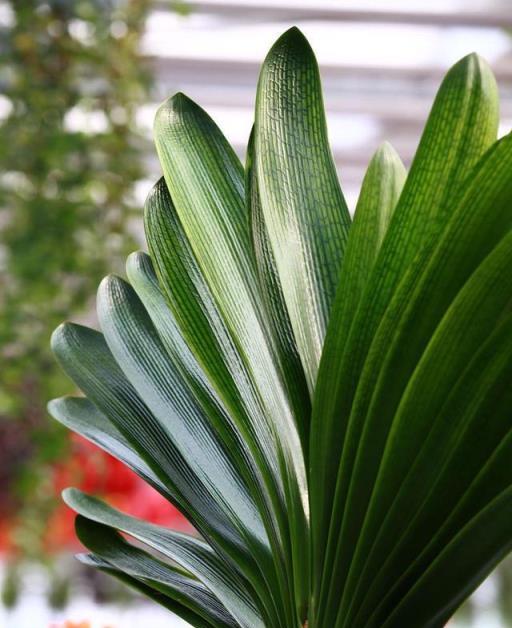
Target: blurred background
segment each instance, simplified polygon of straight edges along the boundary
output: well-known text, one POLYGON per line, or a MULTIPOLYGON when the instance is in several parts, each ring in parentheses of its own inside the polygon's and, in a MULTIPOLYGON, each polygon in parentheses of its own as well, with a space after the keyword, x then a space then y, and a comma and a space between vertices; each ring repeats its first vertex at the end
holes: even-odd
MULTIPOLYGON (((474 50, 484 56, 494 68, 501 92, 502 135, 512 127, 512 0, 203 0, 0 0, 0 628, 129 628, 144 620, 153 628, 185 625, 146 603, 113 581, 80 567, 72 558, 77 549, 71 513, 59 502, 60 489, 71 484, 103 496, 122 509, 155 522, 187 530, 187 524, 176 511, 122 466, 82 439, 70 435, 48 417, 45 408, 47 400, 72 389, 49 353, 49 334, 61 320, 69 318, 95 325, 93 298, 98 281, 109 271, 122 273, 125 254, 144 245, 140 212, 148 190, 161 173, 151 139, 152 120, 158 103, 177 90, 184 91, 209 111, 243 158, 252 119, 258 68, 269 47, 282 31, 295 24, 303 30, 317 53, 323 78, 331 142, 345 195, 353 209, 368 160, 382 140, 389 140, 409 165, 439 82, 450 64, 474 50)), ((450 626, 512 627, 512 564, 509 560, 488 579, 461 610, 450 626)))

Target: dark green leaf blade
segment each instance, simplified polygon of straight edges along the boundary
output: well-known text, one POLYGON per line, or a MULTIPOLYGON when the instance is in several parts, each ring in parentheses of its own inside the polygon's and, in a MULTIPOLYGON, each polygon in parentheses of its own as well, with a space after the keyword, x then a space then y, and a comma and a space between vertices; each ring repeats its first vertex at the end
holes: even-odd
POLYGON ((278 530, 273 536, 279 537, 274 547, 282 591, 281 597, 293 610, 293 600, 288 597, 286 573, 307 574, 309 569, 300 563, 301 556, 294 557, 295 568, 292 564, 286 508, 298 515, 291 523, 303 529, 302 537, 307 540, 306 485, 304 459, 296 425, 299 409, 294 407, 287 394, 281 361, 270 336, 264 311, 261 307, 243 197, 243 178, 238 182, 236 170, 222 167, 230 150, 219 130, 207 114, 182 94, 163 104, 157 116, 155 128, 161 161, 171 195, 162 185, 149 198, 146 213, 146 230, 157 273, 173 308, 177 308, 176 318, 210 380, 233 417, 238 417, 266 483, 278 530), (177 258, 175 244, 184 255, 185 263, 178 259, 178 272, 171 263, 177 258), (195 299, 174 284, 176 278, 181 285, 190 285, 195 299), (196 171, 192 182, 182 174, 191 169, 196 171), (192 310, 192 330, 187 311, 192 310), (291 499, 299 499, 299 504, 290 504, 291 499), (216 247, 211 246, 212 237, 216 238, 216 247), (227 342, 220 342, 221 334, 227 342))
MULTIPOLYGON (((95 522, 78 515, 75 521, 75 527, 78 538, 94 555, 106 561, 107 565, 135 578, 172 599, 192 613, 203 619, 199 625, 226 627, 235 627, 239 625, 214 595, 197 579, 172 565, 161 560, 124 540, 120 534, 110 527, 95 522)), ((187 620, 187 612, 183 618, 187 620)))
MULTIPOLYGON (((220 315, 235 345, 257 394, 260 418, 269 424, 267 428, 274 440, 273 450, 277 450, 282 473, 289 476, 285 483, 292 480, 300 485, 299 494, 304 494, 306 481, 304 464, 292 401, 286 394, 281 361, 269 336, 266 316, 260 305, 260 299, 245 205, 244 172, 240 162, 215 123, 199 106, 181 93, 161 104, 155 119, 155 140, 166 183, 182 228, 197 264, 214 299, 220 315)), ((166 243, 150 230, 148 240, 153 241, 160 250, 160 258, 168 254, 166 243)), ((204 368, 209 368, 210 379, 215 379, 211 363, 204 368)))
POLYGON ((391 615, 385 623, 369 624, 386 628, 398 628, 404 626, 442 626, 462 602, 485 578, 492 570, 512 549, 512 533, 510 527, 512 508, 512 485, 497 497, 458 533, 402 602, 391 615), (436 604, 425 604, 425 600, 435 600, 436 604))
MULTIPOLYGON (((263 417, 258 393, 225 323, 222 318, 182 227, 164 180, 160 179, 149 194, 145 207, 145 227, 155 271, 182 336, 223 404, 251 452, 262 475, 263 482, 275 511, 282 498, 283 490, 277 448, 271 427, 263 417)), ((275 531, 269 530, 269 537, 273 542, 274 552, 283 542, 279 537, 278 521, 272 521, 275 531)))
MULTIPOLYGON (((512 378, 512 317, 508 316, 496 329, 468 365, 434 421, 433 425, 385 518, 368 556, 353 601, 353 610, 357 609, 359 600, 364 600, 352 625, 363 625, 368 616, 389 598, 397 600, 395 590, 408 569, 432 542, 432 530, 439 530, 463 495, 510 429, 508 418, 512 396, 510 385, 512 378), (382 554, 388 554, 383 561, 382 554)), ((510 473, 504 472, 504 478, 510 478, 510 473)))
POLYGON ((301 453, 288 399, 283 394, 281 383, 283 379, 279 358, 274 351, 266 329, 266 319, 259 305, 259 294, 249 232, 245 202, 243 169, 235 154, 214 122, 200 107, 182 94, 177 94, 159 108, 155 121, 155 140, 166 182, 186 237, 227 327, 230 331, 252 379, 260 391, 267 391, 261 400, 273 420, 273 427, 282 437, 281 441, 289 440, 295 457, 296 474, 303 474, 300 465, 301 453))
MULTIPOLYGON (((356 390, 372 341, 387 308, 405 274, 412 275, 411 264, 416 258, 416 272, 421 272, 453 211, 458 206, 465 191, 463 184, 475 163, 495 138, 497 126, 497 102, 495 81, 489 68, 475 56, 469 56, 454 66, 444 79, 437 96, 414 160, 369 281, 350 329, 338 329, 344 338, 339 342, 344 351, 338 364, 325 364, 326 373, 332 372, 330 394, 314 402, 312 431, 315 427, 316 416, 323 423, 315 442, 316 456, 311 455, 312 463, 319 458, 311 490, 327 484, 326 500, 320 513, 318 537, 319 550, 318 561, 322 559, 326 532, 325 513, 329 512, 330 492, 342 449, 345 460, 339 473, 345 488, 350 480, 356 445, 359 441, 362 423, 352 425, 350 443, 345 447, 346 431, 356 390), (325 399, 334 398, 326 408, 325 399)), ((329 535, 333 543, 338 544, 340 513, 333 516, 333 527, 329 535)), ((325 574, 330 572, 332 562, 332 557, 324 563, 325 574)), ((339 508, 344 508, 345 498, 339 497, 336 502, 339 508)), ((373 367, 373 378, 378 375, 379 369, 373 367)))
MULTIPOLYGON (((394 148, 385 142, 372 157, 363 181, 351 228, 349 234, 332 312, 332 316, 337 326, 348 330, 366 286, 407 176, 405 168, 394 148)), ((333 352, 333 355, 322 359, 334 362, 343 348, 336 345, 340 334, 335 334, 336 329, 334 325, 326 337, 323 353, 333 352)), ((319 378, 315 393, 321 396, 321 387, 326 384, 319 378)))
POLYGON ((146 311, 133 289, 124 281, 115 277, 110 277, 103 281, 98 292, 98 314, 108 344, 113 354, 129 380, 137 387, 139 393, 191 468, 193 472, 238 532, 247 553, 244 571, 254 585, 259 581, 261 586, 257 590, 265 591, 261 581, 267 574, 253 564, 265 555, 264 565, 268 568, 272 563, 269 559, 270 547, 264 524, 250 490, 244 480, 246 470, 246 461, 243 455, 233 449, 229 450, 222 443, 212 426, 223 420, 214 416, 214 407, 210 405, 210 411, 207 416, 167 353, 146 311))
POLYGON ((397 286, 416 254, 430 242, 435 241, 461 191, 461 185, 478 159, 496 137, 498 121, 496 86, 491 72, 482 60, 472 54, 455 65, 446 76, 438 93, 405 185, 379 254, 375 268, 350 329, 341 328, 333 318, 331 323, 342 337, 338 342, 342 358, 334 362, 326 358, 320 366, 330 378, 329 390, 316 396, 313 405, 311 455, 311 495, 324 491, 322 503, 312 504, 313 532, 316 549, 315 571, 322 568, 337 471, 352 403, 360 373, 375 332, 397 286))
MULTIPOLYGON (((246 178, 246 200, 253 248, 262 301, 262 306, 266 309, 267 319, 272 341, 275 345, 276 354, 280 356, 287 393, 295 410, 295 418, 305 462, 307 462, 311 403, 306 380, 281 286, 277 269, 262 211, 259 193, 256 163, 254 157, 254 126, 247 151, 246 178)), ((302 622, 307 616, 309 588, 309 534, 304 512, 297 506, 303 502, 298 488, 294 483, 288 482, 288 496, 291 545, 291 550, 295 566, 295 597, 299 602, 299 616, 302 622)))
POLYGON ((251 597, 249 585, 223 560, 205 543, 188 535, 172 531, 134 518, 112 508, 106 504, 75 489, 66 489, 63 494, 65 502, 79 514, 86 518, 121 531, 144 543, 170 560, 174 561, 197 578, 213 593, 240 624, 247 628, 259 627, 264 628, 264 624, 251 597))
MULTIPOLYGON (((512 292, 512 234, 508 234, 503 240, 482 263, 459 293, 434 333, 405 390, 392 422, 368 508, 361 531, 351 570, 352 580, 347 583, 347 601, 354 599, 351 587, 357 578, 358 571, 367 559, 372 542, 392 504, 403 478, 414 461, 431 428, 432 418, 438 416, 457 381, 460 374, 493 332, 509 305, 512 292)), ((388 546, 376 559, 377 564, 381 564, 391 550, 388 546)), ((399 376, 394 368, 395 377, 399 376)))
POLYGON ((215 628, 211 624, 182 604, 178 603, 172 598, 153 587, 115 568, 106 561, 93 554, 82 553, 75 556, 84 565, 95 568, 113 577, 149 599, 159 604, 168 610, 176 614, 196 628, 215 628))
POLYGON ((268 313, 268 323, 272 331, 272 337, 277 346, 277 352, 282 358, 288 393, 294 401, 293 406, 302 410, 297 417, 297 424, 305 457, 307 457, 311 403, 304 371, 300 358, 278 273, 275 260, 264 219, 259 193, 257 171, 254 152, 254 126, 250 136, 247 152, 245 184, 247 205, 252 243, 260 289, 263 301, 268 313))
MULTIPOLYGON (((370 163, 363 182, 354 217, 354 221, 350 230, 331 316, 334 323, 328 327, 323 350, 322 360, 326 367, 321 369, 316 385, 315 394, 323 411, 330 417, 336 412, 337 396, 332 394, 333 369, 340 363, 345 337, 343 330, 349 329, 358 305, 369 278, 406 177, 406 171, 398 155, 390 145, 385 143, 377 151, 370 163)), ((310 471, 310 477, 313 481, 317 470, 316 459, 310 471)), ((323 498, 323 491, 317 497, 313 491, 310 499, 314 500, 323 498)), ((316 431, 311 432, 311 439, 315 438, 316 431)), ((321 586, 319 577, 316 586, 321 586)))
MULTIPOLYGON (((345 503, 346 516, 341 528, 341 535, 333 536, 339 549, 350 537, 355 543, 360 533, 391 424, 405 389, 440 320, 451 306, 453 300, 475 270, 512 227, 512 181, 509 175, 509 169, 512 162, 512 135, 497 143, 488 151, 475 170, 470 182, 458 204, 453 208, 449 221, 431 254, 425 260, 422 252, 415 260, 397 290, 375 336, 360 378, 350 418, 345 447, 339 472, 338 505, 345 503), (490 176, 494 185, 488 186, 490 176)), ((455 352, 455 356, 471 355, 472 341, 478 337, 477 332, 473 339, 469 336, 455 352)), ((343 555, 344 570, 348 569, 353 556, 351 549, 343 555)), ((489 303, 498 306, 499 297, 509 296, 502 293, 489 303)), ((504 283, 508 282, 508 273, 502 269, 504 283)), ((473 285, 475 297, 481 288, 473 285)))
POLYGON ((237 471, 251 489, 251 493, 257 496, 260 505, 265 499, 265 488, 260 478, 256 464, 251 455, 250 450, 216 392, 211 386, 205 374, 184 339, 158 283, 150 258, 146 254, 140 252, 130 255, 127 261, 127 274, 134 289, 151 319, 155 330, 173 364, 189 390, 193 392, 195 398, 203 410, 204 416, 233 458, 236 462, 237 471))

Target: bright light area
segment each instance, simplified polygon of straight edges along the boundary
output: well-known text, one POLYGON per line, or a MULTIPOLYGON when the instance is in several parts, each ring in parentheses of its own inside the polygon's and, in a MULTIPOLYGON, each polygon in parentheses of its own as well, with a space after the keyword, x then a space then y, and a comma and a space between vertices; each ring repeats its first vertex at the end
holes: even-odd
POLYGON ((12 613, 8 613, 0 607, 0 626, 7 628, 63 628, 67 620, 79 626, 81 622, 90 621, 88 628, 139 628, 143 626, 150 628, 186 628, 190 625, 174 616, 164 609, 150 603, 140 602, 123 607, 112 605, 99 605, 87 598, 74 598, 65 610, 57 612, 48 607, 43 597, 34 595, 24 597, 12 613))
MULTIPOLYGON (((377 2, 373 0, 253 0, 223 0, 222 4, 228 7, 233 6, 284 7, 292 8, 339 9, 393 11, 408 11, 420 13, 433 12, 453 13, 458 10, 463 10, 467 12, 474 12, 485 11, 489 9, 489 0, 430 0, 426 2, 422 0, 381 0, 377 2)), ((201 0, 201 5, 218 5, 220 0, 201 0)), ((194 6, 196 0, 189 0, 190 6, 194 6)))
MULTIPOLYGON (((470 28, 380 24, 318 22, 302 22, 293 23, 301 28, 310 41, 320 64, 346 66, 413 68, 430 65, 445 68, 461 57, 471 52, 477 52, 492 62, 510 47, 510 38, 500 30, 491 28, 470 28)), ((148 54, 181 58, 212 60, 253 61, 260 63, 275 40, 291 24, 275 23, 256 23, 220 21, 211 16, 202 15, 178 16, 166 11, 155 11, 150 18, 144 48, 148 54)))

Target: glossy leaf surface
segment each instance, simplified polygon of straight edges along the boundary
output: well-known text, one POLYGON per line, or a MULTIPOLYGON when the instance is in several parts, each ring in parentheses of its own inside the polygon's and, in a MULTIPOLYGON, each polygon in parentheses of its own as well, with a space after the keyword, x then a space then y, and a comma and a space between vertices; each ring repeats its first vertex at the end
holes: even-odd
POLYGON ((144 209, 149 253, 133 253, 127 261, 127 280, 108 276, 99 287, 97 306, 102 332, 67 323, 56 330, 51 343, 60 364, 86 396, 57 398, 48 405, 55 418, 120 459, 180 509, 197 529, 197 538, 140 521, 72 488, 64 499, 77 512, 76 531, 90 552, 79 559, 116 577, 199 628, 428 628, 445 625, 456 609, 512 548, 512 426, 512 134, 497 140, 498 102, 493 73, 477 55, 466 56, 449 71, 440 87, 408 175, 391 145, 380 146, 369 165, 351 222, 329 148, 318 65, 306 38, 294 27, 277 40, 263 63, 245 169, 215 122, 193 101, 181 93, 162 103, 155 120, 155 138, 164 176, 153 186, 144 209))

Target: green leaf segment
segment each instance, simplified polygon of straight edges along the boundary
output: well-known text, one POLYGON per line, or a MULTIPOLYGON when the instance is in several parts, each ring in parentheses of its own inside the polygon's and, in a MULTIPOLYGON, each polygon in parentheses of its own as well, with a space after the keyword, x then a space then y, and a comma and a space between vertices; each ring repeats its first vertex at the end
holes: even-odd
POLYGON ((145 203, 145 227, 149 253, 133 253, 127 261, 127 279, 107 277, 99 287, 97 306, 101 332, 68 323, 56 329, 51 342, 58 361, 86 397, 66 397, 49 402, 52 416, 123 461, 186 515, 198 534, 185 535, 135 519, 73 488, 64 493, 67 504, 77 512, 76 532, 90 553, 79 556, 82 561, 116 577, 198 627, 285 628, 417 628, 441 626, 512 547, 512 385, 512 135, 496 140, 499 98, 489 66, 474 54, 462 59, 445 75, 408 175, 393 147, 384 143, 370 161, 352 222, 343 197, 329 147, 318 67, 309 44, 296 28, 277 40, 262 66, 245 169, 213 120, 185 95, 178 94, 161 105, 155 120, 155 139, 163 173, 145 203))

